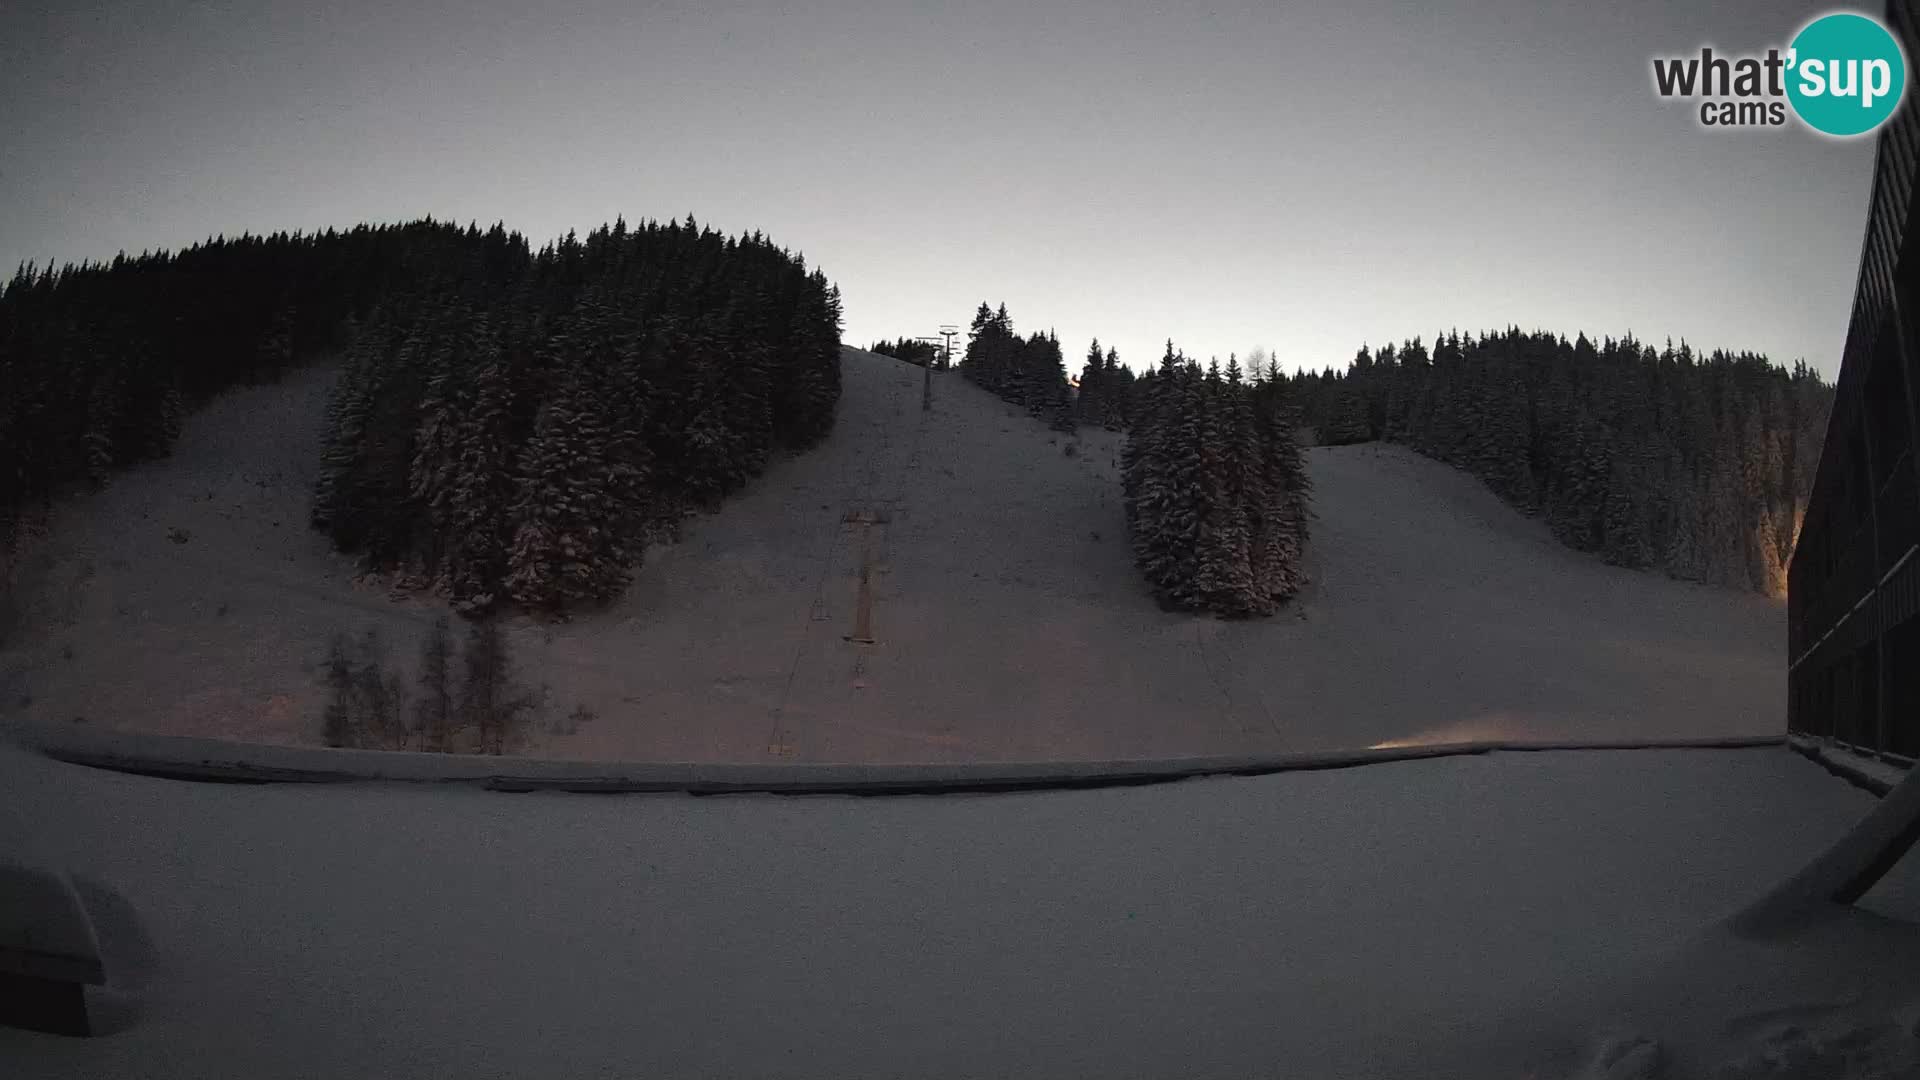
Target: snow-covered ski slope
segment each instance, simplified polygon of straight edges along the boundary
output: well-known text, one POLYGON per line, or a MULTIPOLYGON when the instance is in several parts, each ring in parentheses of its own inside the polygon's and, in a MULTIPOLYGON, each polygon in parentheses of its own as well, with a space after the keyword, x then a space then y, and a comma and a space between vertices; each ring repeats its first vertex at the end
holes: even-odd
MULTIPOLYGON (((1613 568, 1562 547, 1467 476, 1392 446, 1311 450, 1317 509, 1309 590, 1275 619, 1231 623, 1158 611, 1131 566, 1118 485, 1119 436, 1097 430, 1061 437, 951 373, 936 374, 933 411, 922 412, 920 369, 848 349, 840 419, 825 444, 776 465, 714 514, 689 520, 680 543, 653 549, 628 594, 609 609, 557 625, 516 618, 511 635, 524 676, 550 688, 547 715, 519 752, 558 757, 740 762, 1109 759, 1303 751, 1468 739, 1613 740, 1780 733, 1784 725, 1783 609, 1771 600, 1613 568), (558 722, 577 705, 595 714, 579 728, 558 722)), ((328 372, 314 368, 280 385, 236 391, 193 419, 175 458, 127 473, 102 494, 68 504, 15 571, 0 636, 0 716, 280 743, 315 742, 320 720, 319 663, 330 633, 379 627, 408 664, 434 604, 363 582, 304 525, 328 372)))

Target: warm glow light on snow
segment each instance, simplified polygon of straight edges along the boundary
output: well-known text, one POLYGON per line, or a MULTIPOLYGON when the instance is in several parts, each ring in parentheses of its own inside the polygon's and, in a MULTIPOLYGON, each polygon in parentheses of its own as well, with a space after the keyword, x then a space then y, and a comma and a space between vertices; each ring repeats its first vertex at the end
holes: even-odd
POLYGON ((1492 713, 1401 737, 1370 744, 1369 749, 1396 749, 1527 738, 1531 734, 1504 713, 1492 713))

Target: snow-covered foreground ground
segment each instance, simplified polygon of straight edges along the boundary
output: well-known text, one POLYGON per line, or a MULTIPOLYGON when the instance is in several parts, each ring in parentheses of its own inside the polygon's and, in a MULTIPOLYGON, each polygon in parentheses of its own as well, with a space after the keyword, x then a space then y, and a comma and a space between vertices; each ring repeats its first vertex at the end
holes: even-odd
MULTIPOLYGON (((850 349, 838 427, 824 446, 776 466, 716 514, 690 521, 680 544, 654 549, 628 595, 609 610, 557 626, 515 619, 512 642, 528 680, 550 686, 548 717, 521 750, 543 756, 703 761, 924 761, 1128 758, 1292 751, 1485 738, 1624 739, 1778 733, 1784 726, 1783 608, 1766 599, 1610 568, 1562 547, 1467 476, 1393 447, 1312 450, 1317 511, 1310 590, 1277 618, 1232 624, 1157 611, 1131 567, 1118 491, 1119 436, 1099 431, 1064 440, 950 373, 937 376, 935 412, 920 411, 920 370, 850 349), (862 566, 869 576, 871 644, 855 643, 862 566), (577 731, 557 722, 578 705, 595 715, 577 731)), ((330 633, 378 627, 409 666, 434 603, 355 583, 351 565, 305 527, 328 372, 309 369, 283 385, 239 391, 194 419, 174 459, 120 477, 105 493, 63 507, 51 536, 32 550, 0 610, 0 716, 280 743, 317 741, 321 698, 316 676, 330 633)))
POLYGON ((0 1072, 10 1077, 576 1076, 857 1077, 1639 1077, 1912 1076, 1920 992, 1920 874, 1909 859, 1857 910, 1800 938, 1742 943, 1708 929, 1803 863, 1867 811, 1872 799, 1782 748, 1501 754, 1099 791, 901 798, 512 795, 421 784, 215 786, 124 775, 57 763, 0 745, 0 852, 75 873, 99 927, 112 991, 95 1012, 119 1032, 89 1041, 0 1030, 0 1072))

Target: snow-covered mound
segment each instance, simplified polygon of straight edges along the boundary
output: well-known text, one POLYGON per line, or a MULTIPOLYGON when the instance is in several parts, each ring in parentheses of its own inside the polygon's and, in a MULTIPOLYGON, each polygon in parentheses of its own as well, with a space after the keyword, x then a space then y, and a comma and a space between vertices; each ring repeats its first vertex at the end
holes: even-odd
MULTIPOLYGON (((1311 451, 1317 512, 1308 591, 1275 619, 1230 623, 1158 611, 1130 563, 1118 482, 1119 435, 1058 436, 952 373, 936 374, 933 411, 921 411, 921 369, 847 349, 844 395, 835 432, 817 449, 776 465, 713 515, 689 521, 679 544, 653 549, 627 595, 608 610, 557 626, 516 618, 511 636, 524 678, 549 687, 547 715, 521 750, 546 756, 724 761, 923 761, 1120 758, 1287 751, 1485 738, 1622 739, 1778 733, 1784 726, 1783 608, 1765 599, 1608 567, 1562 547, 1467 476, 1394 447, 1364 446, 1311 451), (593 714, 584 724, 564 719, 579 705, 593 714)), ((279 385, 236 391, 192 419, 173 459, 127 473, 102 494, 68 504, 16 570, 0 633, 0 715, 289 744, 318 739, 321 694, 316 677, 329 634, 378 627, 407 666, 436 604, 363 582, 305 526, 328 372, 312 368, 279 385)))

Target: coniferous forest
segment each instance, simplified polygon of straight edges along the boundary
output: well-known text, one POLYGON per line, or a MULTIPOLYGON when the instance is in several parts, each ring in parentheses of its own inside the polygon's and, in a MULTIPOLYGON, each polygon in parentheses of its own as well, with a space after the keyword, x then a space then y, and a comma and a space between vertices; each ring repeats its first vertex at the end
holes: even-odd
POLYGON ((917 366, 933 365, 937 370, 948 367, 942 354, 942 347, 931 342, 904 337, 897 340, 880 340, 872 344, 867 351, 892 357, 917 366))
POLYGON ((1074 401, 1074 416, 1078 423, 1114 431, 1124 431, 1133 409, 1136 379, 1131 369, 1120 364, 1116 350, 1108 349, 1103 353, 1096 338, 1091 344, 1078 379, 1074 401))
POLYGON ((422 222, 336 232, 211 239, 176 253, 152 253, 59 269, 22 266, 0 295, 0 441, 0 540, 9 540, 22 514, 41 509, 61 493, 102 484, 120 467, 167 455, 186 412, 228 386, 271 379, 298 359, 343 345, 348 316, 368 310, 378 299, 417 286, 454 265, 508 258, 519 239, 422 222))
POLYGON ((312 520, 342 549, 443 591, 461 609, 485 609, 508 600, 528 608, 563 612, 610 599, 623 589, 648 536, 697 507, 710 507, 760 471, 776 450, 809 446, 830 430, 839 393, 839 299, 822 274, 759 237, 728 238, 689 222, 602 227, 581 240, 571 236, 520 262, 511 276, 470 280, 375 309, 356 332, 334 400, 312 520))
POLYGON ((1834 389, 1803 363, 1789 371, 1753 353, 1697 355, 1686 345, 1658 350, 1629 338, 1600 341, 1510 330, 1476 337, 1449 334, 1437 339, 1430 355, 1420 340, 1360 352, 1345 371, 1302 372, 1288 381, 1320 443, 1334 445, 1379 439, 1401 444, 1472 473, 1513 506, 1543 518, 1560 541, 1620 566, 1659 570, 1677 578, 1780 594, 1818 459, 1834 389))
POLYGON ((1302 560, 1310 525, 1310 488, 1285 383, 1271 372, 1249 383, 1233 356, 1223 373, 1216 362, 1203 369, 1169 345, 1158 369, 1134 381, 1138 394, 1123 458, 1124 500, 1135 561, 1160 603, 1171 610, 1204 611, 1231 617, 1270 614, 1304 584, 1302 560))
POLYGON ((1215 363, 1204 369, 1169 346, 1159 369, 1139 377, 1120 363, 1117 352, 1092 341, 1076 384, 1068 384, 1058 339, 1051 334, 1016 335, 1004 303, 996 310, 979 305, 961 372, 978 384, 1063 432, 1091 425, 1128 433, 1122 459, 1124 502, 1135 563, 1163 608, 1238 617, 1270 614, 1305 583, 1302 561, 1310 525, 1310 483, 1295 432, 1297 417, 1289 402, 1287 382, 1270 369, 1250 381, 1232 356, 1224 372, 1215 363))
POLYGON ((1059 430, 1071 430, 1074 424, 1070 389, 1060 344, 1053 334, 1034 333, 1022 339, 1015 331, 1004 302, 995 312, 981 302, 969 330, 969 343, 959 369, 966 378, 1059 430))
POLYGON ((533 251, 519 234, 431 223, 208 242, 183 251, 17 275, 0 298, 0 380, 11 392, 0 408, 0 503, 9 524, 63 492, 104 482, 114 468, 166 454, 185 411, 231 385, 270 378, 300 358, 345 348, 344 369, 332 402, 312 521, 339 547, 421 586, 441 588, 462 611, 480 611, 505 602, 560 612, 616 596, 640 557, 645 536, 738 488, 780 450, 809 446, 830 430, 839 393, 839 295, 821 273, 759 235, 728 237, 687 222, 616 224, 533 251))
MULTIPOLYGON (((504 603, 561 612, 616 596, 652 535, 741 486, 777 451, 807 446, 829 430, 838 393, 839 295, 819 272, 757 234, 729 239, 690 221, 607 226, 533 251, 520 234, 426 222, 317 233, 219 238, 182 250, 16 274, 0 296, 0 528, 9 542, 21 516, 169 450, 185 413, 226 387, 266 380, 315 355, 344 355, 312 518, 337 546, 475 612, 504 603)), ((1802 364, 1789 372, 1759 356, 1509 331, 1363 349, 1347 369, 1250 379, 1208 372, 1171 352, 1157 371, 1138 377, 1094 341, 1072 385, 1055 335, 1016 333, 1006 308, 979 305, 960 372, 1061 431, 1078 424, 1130 431, 1126 487, 1143 572, 1168 606, 1237 614, 1264 612, 1297 587, 1307 492, 1285 402, 1321 444, 1390 440, 1475 474, 1515 507, 1542 517, 1560 540, 1617 564, 1714 584, 1779 592, 1817 459, 1833 389, 1802 364)), ((873 347, 914 363, 938 359, 933 345, 905 338, 873 347)))

